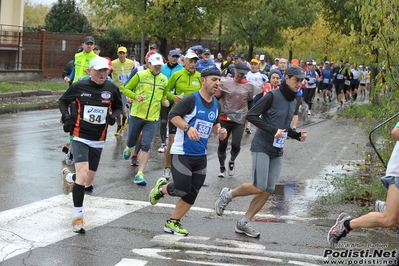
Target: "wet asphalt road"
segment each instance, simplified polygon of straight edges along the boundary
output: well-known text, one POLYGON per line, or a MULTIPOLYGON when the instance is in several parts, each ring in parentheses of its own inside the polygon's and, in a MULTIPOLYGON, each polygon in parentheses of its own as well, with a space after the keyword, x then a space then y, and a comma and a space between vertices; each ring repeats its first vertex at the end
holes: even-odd
MULTIPOLYGON (((212 210, 220 187, 226 186, 232 188, 251 180, 251 158, 249 146, 252 135, 245 135, 242 142, 242 150, 236 162, 236 175, 232 178, 218 179, 217 141, 214 135, 210 141, 207 179, 192 210, 183 218, 182 223, 190 232, 190 237, 182 239, 163 233, 162 226, 173 210, 177 198, 165 197, 157 206, 148 206, 148 193, 162 174, 164 156, 156 151, 160 144, 159 137, 155 139, 149 162, 145 172, 148 185, 141 188, 132 182, 137 169, 121 158, 127 136, 114 137, 115 127, 110 128, 92 193, 85 198, 85 217, 88 230, 84 236, 71 233, 72 203, 71 196, 62 195, 59 171, 64 164, 61 149, 68 139, 60 123, 58 109, 0 114, 0 163, 0 224, 3 228, 0 252, 0 265, 184 265, 196 263, 206 265, 322 265, 322 256, 327 248, 326 234, 340 212, 345 211, 350 213, 354 209, 352 205, 324 206, 318 201, 320 186, 329 189, 325 174, 335 174, 341 171, 351 174, 353 170, 349 164, 363 159, 358 155, 369 150, 367 137, 355 122, 334 117, 327 120, 320 115, 311 116, 309 122, 298 129, 308 131, 308 139, 304 144, 290 138, 285 147, 282 174, 275 193, 251 225, 262 234, 258 240, 234 233, 235 222, 244 214, 251 198, 236 198, 227 208, 224 216, 218 218, 212 210)), ((341 243, 356 244, 358 248, 365 248, 364 244, 382 244, 386 250, 398 248, 397 237, 391 231, 382 230, 360 230, 352 233, 341 243)))

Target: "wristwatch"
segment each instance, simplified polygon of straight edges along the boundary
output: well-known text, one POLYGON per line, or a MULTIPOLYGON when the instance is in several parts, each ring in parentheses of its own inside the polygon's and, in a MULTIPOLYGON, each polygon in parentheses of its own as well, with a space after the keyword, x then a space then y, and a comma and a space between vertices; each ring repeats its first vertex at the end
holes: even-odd
POLYGON ((184 128, 184 132, 187 132, 191 126, 192 125, 187 124, 184 128))

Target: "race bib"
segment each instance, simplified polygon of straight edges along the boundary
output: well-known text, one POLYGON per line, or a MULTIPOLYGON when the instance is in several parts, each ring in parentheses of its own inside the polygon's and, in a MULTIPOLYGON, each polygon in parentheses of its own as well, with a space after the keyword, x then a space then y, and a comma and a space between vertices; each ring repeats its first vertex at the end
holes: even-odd
POLYGON ((345 80, 344 84, 349 86, 351 83, 351 81, 349 80, 345 80))
POLYGON ((342 74, 338 74, 337 77, 337 79, 343 79, 343 75, 342 74))
POLYGON ((200 137, 203 138, 207 138, 210 136, 213 125, 213 123, 206 121, 198 119, 195 122, 194 127, 197 131, 198 132, 200 137))
POLYGON ((312 84, 314 84, 316 82, 316 78, 314 78, 310 77, 309 79, 309 83, 312 84))
POLYGON ((287 132, 283 132, 283 137, 281 138, 274 138, 273 146, 279 148, 283 148, 284 145, 286 141, 288 133, 287 132))
POLYGON ((126 74, 119 74, 118 76, 118 80, 119 82, 123 82, 127 81, 128 77, 128 75, 126 74))
POLYGON ((90 123, 95 124, 105 124, 106 122, 107 112, 108 108, 106 107, 93 106, 89 105, 85 105, 84 108, 83 120, 90 123))
POLYGON ((329 83, 329 79, 328 78, 324 78, 326 79, 323 79, 323 83, 329 83))

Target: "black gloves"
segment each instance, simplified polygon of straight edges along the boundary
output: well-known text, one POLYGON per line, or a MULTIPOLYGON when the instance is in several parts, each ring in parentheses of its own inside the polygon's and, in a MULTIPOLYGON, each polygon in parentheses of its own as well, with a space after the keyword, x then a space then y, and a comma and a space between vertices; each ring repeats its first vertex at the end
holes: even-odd
POLYGON ((75 119, 74 121, 70 115, 63 115, 62 120, 64 124, 63 123, 63 128, 64 132, 69 133, 73 131, 75 124, 75 119))
POLYGON ((108 124, 111 126, 115 124, 117 118, 111 114, 108 114, 107 119, 108 124))

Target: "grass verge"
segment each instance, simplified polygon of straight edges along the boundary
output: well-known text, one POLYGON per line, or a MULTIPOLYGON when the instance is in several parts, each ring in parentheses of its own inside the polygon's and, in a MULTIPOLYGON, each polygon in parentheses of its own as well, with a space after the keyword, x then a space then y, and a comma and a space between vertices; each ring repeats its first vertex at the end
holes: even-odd
POLYGON ((0 93, 13 92, 19 91, 36 90, 43 90, 60 91, 64 91, 68 88, 68 84, 67 84, 60 82, 0 82, 0 93))

